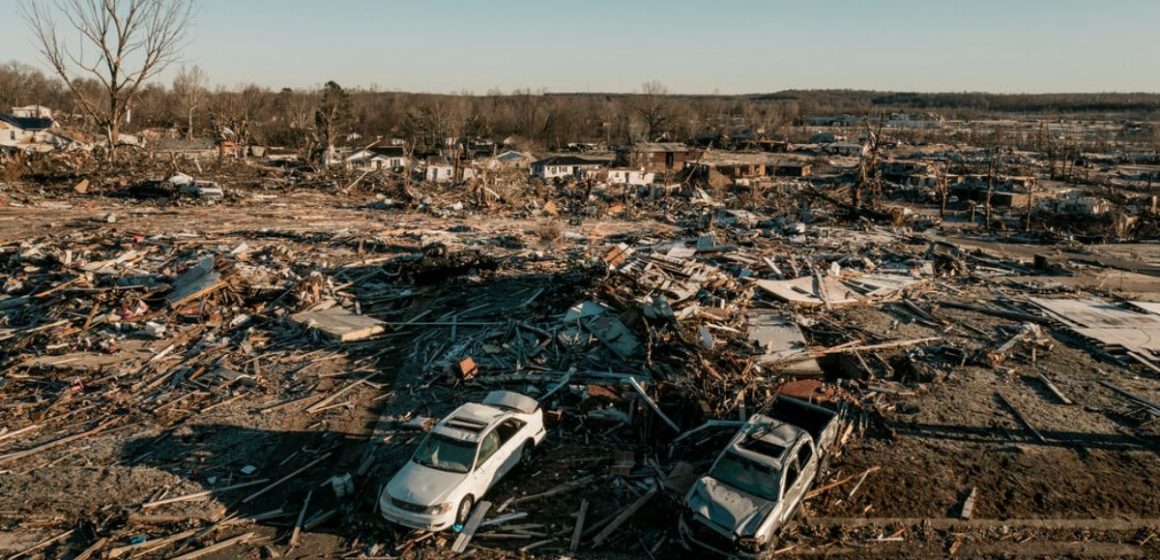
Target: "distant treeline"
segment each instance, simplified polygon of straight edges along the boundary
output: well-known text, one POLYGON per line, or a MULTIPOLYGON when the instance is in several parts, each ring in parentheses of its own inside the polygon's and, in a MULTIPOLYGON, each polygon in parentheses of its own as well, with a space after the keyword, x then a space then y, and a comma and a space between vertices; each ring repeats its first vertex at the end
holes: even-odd
POLYGON ((953 112, 1040 113, 1055 114, 1088 113, 1128 113, 1146 116, 1160 111, 1160 93, 1058 93, 1036 94, 1002 94, 979 92, 945 93, 890 92, 851 90, 795 90, 751 96, 756 100, 784 101, 808 99, 836 107, 845 107, 855 111, 884 110, 949 110, 953 112))
MULTIPOLYGON (((895 112, 937 113, 947 118, 978 119, 999 116, 1034 115, 1041 118, 1128 119, 1160 121, 1160 94, 1061 94, 911 93, 844 90, 797 90, 745 95, 673 95, 661 84, 649 81, 634 93, 552 93, 524 89, 507 92, 436 94, 337 88, 328 98, 322 88, 274 89, 254 84, 209 88, 209 77, 195 68, 185 69, 173 84, 148 83, 132 104, 132 121, 122 131, 132 133, 146 129, 170 129, 186 137, 230 137, 246 142, 313 150, 332 141, 363 145, 376 139, 402 138, 421 152, 442 146, 447 138, 486 138, 496 140, 513 137, 523 149, 558 148, 574 142, 628 143, 641 140, 691 141, 749 134, 776 138, 807 139, 812 132, 802 125, 806 116, 873 116, 895 112)), ((82 114, 67 87, 39 70, 19 63, 0 64, 0 112, 10 107, 37 104, 53 108, 68 127, 95 128, 69 116, 82 114)), ((94 82, 77 81, 77 87, 99 98, 100 86, 94 82)))

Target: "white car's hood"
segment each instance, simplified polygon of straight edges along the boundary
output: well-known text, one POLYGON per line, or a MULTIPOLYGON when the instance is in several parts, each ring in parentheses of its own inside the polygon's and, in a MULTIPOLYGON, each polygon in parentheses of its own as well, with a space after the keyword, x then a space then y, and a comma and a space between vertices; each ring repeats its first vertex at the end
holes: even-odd
POLYGON ((409 461, 390 481, 387 487, 388 494, 392 497, 415 505, 430 506, 445 503, 451 493, 467 478, 468 474, 445 471, 424 466, 413 461, 409 461))
POLYGON ((741 537, 753 537, 762 523, 775 506, 776 502, 760 498, 737 490, 706 475, 696 482, 686 498, 687 505, 697 514, 708 520, 721 529, 741 537))

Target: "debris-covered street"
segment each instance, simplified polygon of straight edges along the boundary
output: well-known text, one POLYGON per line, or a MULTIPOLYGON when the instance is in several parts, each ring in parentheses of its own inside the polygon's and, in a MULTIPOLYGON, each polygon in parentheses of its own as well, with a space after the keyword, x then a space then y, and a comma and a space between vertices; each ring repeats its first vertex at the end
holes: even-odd
POLYGON ((0 216, 0 349, 0 550, 15 557, 124 558, 443 558, 465 550, 473 558, 696 558, 681 547, 687 496, 745 421, 770 409, 778 394, 818 404, 834 413, 833 436, 809 463, 819 474, 764 552, 782 558, 1152 557, 1160 554, 1160 495, 1155 491, 1160 384, 1158 251, 1155 244, 1047 245, 949 220, 938 227, 920 213, 903 220, 842 218, 845 209, 799 185, 756 193, 747 188, 602 191, 587 195, 564 185, 481 202, 471 190, 447 187, 397 203, 375 186, 332 189, 231 177, 228 165, 219 170, 225 200, 121 195, 125 189, 7 188, 0 216), (383 490, 441 418, 499 389, 538 400, 547 434, 532 456, 472 503, 470 519, 444 532, 411 531, 382 518, 383 490))

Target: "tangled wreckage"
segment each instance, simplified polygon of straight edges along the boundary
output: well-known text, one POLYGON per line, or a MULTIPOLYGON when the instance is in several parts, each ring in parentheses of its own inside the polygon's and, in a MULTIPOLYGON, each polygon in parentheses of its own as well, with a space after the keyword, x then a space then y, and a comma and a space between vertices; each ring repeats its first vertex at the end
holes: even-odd
POLYGON ((919 215, 854 213, 801 185, 755 194, 746 186, 714 195, 687 185, 660 194, 632 187, 618 193, 582 192, 565 185, 496 198, 453 187, 398 196, 270 186, 274 178, 232 183, 173 177, 146 185, 175 198, 125 201, 76 187, 58 199, 19 196, 0 226, 0 549, 18 557, 175 558, 307 556, 440 558, 469 551, 476 557, 702 557, 706 548, 730 555, 883 557, 992 556, 1146 557, 1160 552, 1155 450, 1160 402, 1160 325, 1153 246, 1040 246, 940 229, 919 215))

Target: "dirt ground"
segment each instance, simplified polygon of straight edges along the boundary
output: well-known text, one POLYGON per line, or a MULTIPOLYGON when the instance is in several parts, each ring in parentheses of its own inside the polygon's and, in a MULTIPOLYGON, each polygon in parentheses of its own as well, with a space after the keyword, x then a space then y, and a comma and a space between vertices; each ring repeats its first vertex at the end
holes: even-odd
MULTIPOLYGON (((463 402, 479 398, 490 388, 484 383, 451 386, 430 375, 431 365, 450 349, 444 337, 473 336, 471 322, 528 321, 559 313, 598 287, 583 272, 581 253, 591 260, 623 236, 677 237, 679 228, 658 220, 599 219, 561 225, 566 243, 584 248, 566 255, 558 243, 535 240, 545 218, 472 215, 456 217, 375 209, 372 199, 303 192, 272 199, 254 197, 218 206, 152 204, 77 196, 0 209, 0 246, 66 241, 73 235, 129 239, 161 236, 189 248, 249 245, 254 251, 275 248, 303 266, 371 274, 378 258, 434 243, 510 258, 497 270, 419 281, 408 306, 367 299, 364 307, 403 323, 425 312, 427 320, 455 316, 464 326, 417 331, 401 329, 370 341, 342 345, 303 336, 281 321, 254 326, 265 342, 246 363, 260 373, 253 388, 200 401, 158 400, 147 414, 78 441, 0 465, 0 553, 71 559, 94 544, 86 535, 102 531, 116 535, 109 546, 119 547, 211 524, 214 531, 184 536, 176 548, 127 550, 124 557, 171 557, 251 531, 250 541, 200 558, 449 558, 450 533, 421 539, 383 521, 374 508, 381 487, 414 450, 422 433, 397 430, 395 421, 417 416, 439 417, 463 402), (299 468, 307 469, 270 493, 242 502, 260 483, 235 492, 143 509, 143 503, 261 479, 276 480, 299 468), (375 374, 342 405, 313 415, 295 402, 307 387, 330 391, 368 374, 375 374), (313 495, 311 511, 336 512, 287 547, 299 503, 313 495), (327 489, 330 475, 360 472, 354 496, 337 500, 327 489), (513 262, 536 263, 535 272, 511 268, 513 262), (306 458, 325 457, 313 468, 306 458)), ((1125 365, 1050 326, 1051 349, 1018 352, 995 369, 969 365, 950 367, 943 378, 918 384, 910 394, 881 393, 871 422, 843 448, 824 481, 854 478, 809 500, 777 549, 775 557, 928 558, 1160 558, 1159 424, 1098 383, 1103 380, 1160 401, 1160 379, 1138 367, 1125 365), (953 525, 973 488, 977 496, 972 520, 953 525), (1043 384, 1038 375, 1046 375, 1075 404, 1062 404, 1043 384), (1040 442, 1002 400, 1010 402, 1044 438, 1040 442)), ((549 437, 532 466, 507 477, 488 497, 496 506, 592 474, 593 481, 566 493, 517 505, 540 538, 478 535, 463 558, 701 558, 680 548, 675 528, 680 493, 663 491, 608 544, 569 552, 566 545, 582 500, 591 504, 588 520, 609 520, 635 498, 641 482, 671 465, 659 430, 574 425, 568 416, 550 417, 549 437), (639 465, 630 477, 609 476, 612 454, 629 440, 639 465)), ((891 339, 932 337, 970 354, 988 350, 1018 322, 937 305, 938 294, 929 295, 936 315, 958 329, 925 327, 873 304, 825 311, 827 317, 891 339)), ((70 351, 71 362, 23 364, 9 373, 67 383, 105 375, 109 358, 70 351)), ((11 418, 10 430, 39 423, 78 430, 86 395, 63 394, 28 418, 11 418)), ((165 348, 166 340, 139 340, 119 354, 123 364, 141 364, 165 348)), ((961 301, 977 301, 1015 278, 984 285, 963 285, 954 291, 961 301)), ((1160 293, 1160 278, 1132 272, 1136 295, 1160 293)), ((0 440, 0 454, 25 448, 34 440, 23 435, 0 440)), ((1154 248, 1089 249, 1127 260, 1154 248)))

